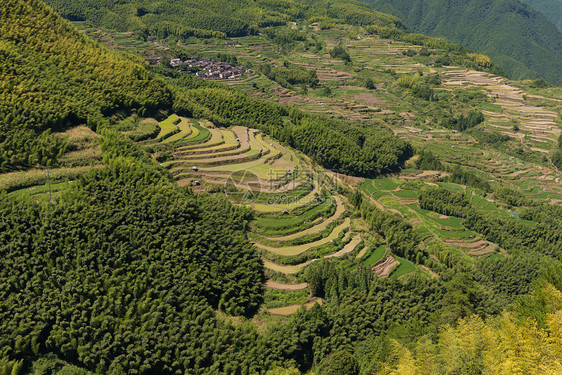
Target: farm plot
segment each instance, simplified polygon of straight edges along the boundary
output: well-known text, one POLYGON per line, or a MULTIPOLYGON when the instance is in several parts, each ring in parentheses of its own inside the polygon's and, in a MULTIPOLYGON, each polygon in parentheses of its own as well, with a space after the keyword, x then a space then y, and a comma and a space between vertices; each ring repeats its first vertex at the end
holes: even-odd
POLYGON ((193 124, 189 133, 181 117, 171 116, 160 127, 165 128, 167 140, 177 146, 173 154, 173 159, 162 163, 171 170, 179 184, 196 186, 206 189, 222 189, 234 203, 248 205, 255 210, 256 220, 252 223, 250 236, 254 239, 256 248, 264 254, 266 268, 283 274, 297 274, 316 259, 326 257, 340 257, 354 251, 363 240, 359 235, 351 233, 351 219, 345 216, 345 205, 341 197, 322 192, 324 177, 311 177, 312 166, 303 158, 293 151, 275 142, 257 130, 240 126, 227 129, 216 129, 210 124, 193 124), (209 134, 208 138, 197 144, 185 144, 186 140, 195 138, 205 131, 209 134), (203 132, 195 127, 202 127, 203 132))
MULTIPOLYGON (((498 246, 482 239, 481 235, 464 227, 462 218, 443 215, 420 208, 417 201, 418 191, 411 188, 420 189, 425 185, 440 186, 453 192, 466 194, 473 207, 480 211, 506 217, 512 216, 509 211, 499 207, 480 190, 453 183, 441 182, 425 179, 418 179, 419 182, 412 182, 411 175, 407 174, 407 181, 401 178, 366 180, 359 188, 376 201, 380 208, 398 214, 409 221, 415 229, 416 232, 428 241, 435 241, 464 259, 468 259, 489 256, 499 251, 498 246)), ((390 252, 379 246, 370 256, 362 257, 363 264, 375 268, 375 273, 384 276, 390 275, 388 268, 395 263, 384 255, 390 252)), ((395 278, 413 271, 427 274, 427 270, 421 269, 416 265, 394 258, 400 265, 393 274, 395 278)))
POLYGON ((334 199, 336 202, 336 209, 333 215, 325 219, 320 221, 317 225, 314 226, 296 233, 290 234, 283 236, 270 237, 266 237, 266 239, 271 240, 283 242, 286 241, 291 241, 303 236, 307 235, 316 234, 323 232, 328 226, 337 220, 342 216, 345 211, 345 208, 340 198, 336 196, 334 199))
POLYGON ((350 219, 346 218, 343 223, 334 228, 334 230, 327 236, 319 240, 310 243, 306 243, 301 245, 280 247, 267 246, 260 243, 255 244, 256 247, 278 255, 285 256, 293 256, 301 254, 310 249, 324 245, 338 238, 338 237, 342 232, 345 229, 350 227, 350 219))

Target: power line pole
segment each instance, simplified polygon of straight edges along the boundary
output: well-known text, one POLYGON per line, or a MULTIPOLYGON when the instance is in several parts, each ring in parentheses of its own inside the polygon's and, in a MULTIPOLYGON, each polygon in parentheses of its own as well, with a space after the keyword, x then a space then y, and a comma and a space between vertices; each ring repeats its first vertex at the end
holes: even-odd
POLYGON ((52 196, 51 187, 50 174, 50 170, 48 166, 47 168, 48 183, 49 189, 49 203, 52 204, 52 196))

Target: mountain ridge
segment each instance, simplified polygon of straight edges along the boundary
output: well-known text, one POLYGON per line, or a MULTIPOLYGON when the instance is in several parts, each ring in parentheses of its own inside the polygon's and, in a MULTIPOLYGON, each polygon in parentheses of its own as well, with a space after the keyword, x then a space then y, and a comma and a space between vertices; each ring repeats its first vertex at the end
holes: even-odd
POLYGON ((417 0, 413 2, 401 0, 364 0, 375 9, 393 14, 403 19, 406 25, 415 31, 435 36, 442 36, 473 50, 488 55, 511 76, 516 79, 541 77, 557 85, 562 84, 562 34, 546 16, 518 0, 472 0, 467 2, 456 0, 449 2, 442 0, 417 0))
POLYGON ((558 29, 562 31, 562 0, 523 0, 523 1, 542 13, 553 22, 558 29))

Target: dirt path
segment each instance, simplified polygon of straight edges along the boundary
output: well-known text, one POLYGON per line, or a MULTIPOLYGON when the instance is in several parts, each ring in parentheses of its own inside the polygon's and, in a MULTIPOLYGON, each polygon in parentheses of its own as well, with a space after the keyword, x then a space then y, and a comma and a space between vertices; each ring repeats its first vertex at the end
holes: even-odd
POLYGON ((308 283, 292 284, 285 284, 276 282, 272 280, 267 280, 266 284, 266 287, 273 289, 280 290, 300 290, 308 288, 308 283))
POLYGON ((308 311, 310 309, 317 303, 321 306, 323 302, 321 298, 314 298, 314 299, 303 305, 299 304, 292 305, 278 308, 273 308, 268 310, 269 313, 273 315, 284 316, 289 316, 293 314, 299 310, 302 306, 305 306, 308 311))

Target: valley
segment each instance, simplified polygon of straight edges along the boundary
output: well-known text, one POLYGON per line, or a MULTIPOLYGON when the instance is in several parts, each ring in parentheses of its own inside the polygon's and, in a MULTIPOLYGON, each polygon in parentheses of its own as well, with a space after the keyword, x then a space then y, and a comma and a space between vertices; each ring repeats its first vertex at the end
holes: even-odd
POLYGON ((557 373, 561 366, 552 356, 562 355, 560 302, 562 231, 562 90, 540 79, 514 80, 502 75, 489 58, 442 39, 407 32, 398 18, 371 11, 366 5, 350 0, 300 2, 296 0, 250 2, 238 0, 223 7, 217 1, 151 4, 100 4, 51 0, 53 7, 73 20, 67 23, 40 0, 10 0, 12 12, 1 10, 0 43, 0 85, 0 271, 0 374, 256 374, 277 375, 487 373, 557 373), (202 68, 176 63, 194 58, 245 67, 235 79, 200 79, 202 68), (181 20, 180 14, 194 14, 193 19, 181 20), (39 64, 28 59, 35 50, 39 64))

